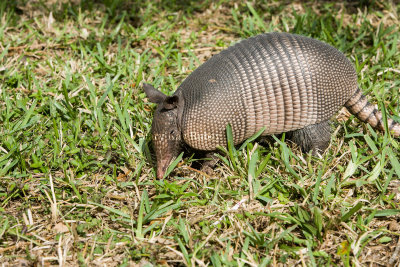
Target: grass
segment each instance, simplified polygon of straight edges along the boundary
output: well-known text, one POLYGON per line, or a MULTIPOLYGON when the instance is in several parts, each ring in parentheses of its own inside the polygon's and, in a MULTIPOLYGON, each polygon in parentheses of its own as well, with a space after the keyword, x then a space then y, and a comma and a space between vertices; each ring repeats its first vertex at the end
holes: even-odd
POLYGON ((321 266, 353 266, 399 264, 400 246, 400 184, 399 141, 360 122, 343 109, 333 119, 331 145, 321 159, 313 158, 280 139, 264 147, 253 141, 238 147, 231 146, 223 153, 212 177, 193 169, 197 157, 187 154, 167 179, 156 180, 149 133, 154 105, 147 101, 141 87, 142 81, 149 82, 170 95, 189 73, 210 57, 239 40, 263 32, 284 31, 306 35, 326 42, 338 48, 353 62, 359 74, 359 86, 387 114, 399 122, 400 53, 399 4, 383 1, 291 3, 287 2, 191 1, 89 1, 19 0, 0 4, 0 262, 2 266, 27 264, 40 265, 88 265, 127 266, 135 263, 174 266, 190 265, 239 266, 298 265, 321 266))

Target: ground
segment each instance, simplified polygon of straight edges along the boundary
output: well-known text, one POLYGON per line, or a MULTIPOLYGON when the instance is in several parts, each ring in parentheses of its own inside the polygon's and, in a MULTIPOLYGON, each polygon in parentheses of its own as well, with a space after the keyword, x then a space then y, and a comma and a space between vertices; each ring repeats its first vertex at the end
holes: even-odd
POLYGON ((294 266, 387 266, 400 264, 400 185, 399 140, 387 133, 377 132, 342 109, 332 119, 332 143, 321 158, 302 153, 293 145, 278 139, 263 146, 254 141, 223 152, 211 176, 198 170, 198 156, 186 153, 167 179, 156 180, 150 132, 154 104, 149 103, 142 89, 142 82, 148 82, 170 95, 191 72, 210 57, 240 40, 263 32, 280 31, 302 34, 328 43, 343 52, 356 67, 361 90, 388 116, 399 122, 400 53, 399 4, 393 1, 302 1, 199 1, 92 1, 18 0, 0 2, 0 265, 5 266, 55 265, 120 266, 198 266, 294 266))

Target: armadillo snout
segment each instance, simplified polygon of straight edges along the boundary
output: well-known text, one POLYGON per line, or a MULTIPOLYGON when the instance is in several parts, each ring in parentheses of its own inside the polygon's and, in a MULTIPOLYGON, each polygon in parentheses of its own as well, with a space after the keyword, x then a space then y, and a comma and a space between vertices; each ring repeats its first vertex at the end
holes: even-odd
POLYGON ((153 143, 156 154, 157 162, 157 178, 162 179, 168 167, 173 160, 178 155, 181 150, 181 140, 171 133, 167 134, 163 133, 153 133, 153 143))
POLYGON ((182 150, 181 145, 182 141, 181 134, 178 127, 177 120, 176 110, 170 110, 166 111, 161 108, 157 109, 153 120, 152 129, 152 136, 154 149, 156 154, 157 162, 157 178, 162 179, 168 167, 174 158, 176 158, 182 150))

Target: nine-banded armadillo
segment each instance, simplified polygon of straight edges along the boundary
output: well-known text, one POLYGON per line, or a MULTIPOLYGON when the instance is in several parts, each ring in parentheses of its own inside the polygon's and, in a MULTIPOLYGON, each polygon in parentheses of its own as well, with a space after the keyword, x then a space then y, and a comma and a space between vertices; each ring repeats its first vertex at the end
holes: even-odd
MULTIPOLYGON (((303 36, 284 33, 267 33, 244 40, 214 56, 189 75, 172 96, 167 96, 148 84, 144 84, 144 91, 151 102, 158 104, 152 124, 152 133, 157 162, 157 177, 162 178, 169 164, 182 150, 182 145, 185 144, 197 150, 213 151, 219 145, 226 145, 226 125, 231 124, 235 144, 239 144, 265 127, 264 135, 278 134, 288 132, 287 136, 296 143, 305 151, 325 150, 330 143, 330 131, 329 120, 343 105, 353 114, 363 121, 380 130, 384 130, 381 113, 374 106, 370 104, 357 86, 357 75, 353 66, 340 51, 320 41, 303 36)), ((396 137, 400 135, 400 125, 388 118, 388 127, 396 137)))

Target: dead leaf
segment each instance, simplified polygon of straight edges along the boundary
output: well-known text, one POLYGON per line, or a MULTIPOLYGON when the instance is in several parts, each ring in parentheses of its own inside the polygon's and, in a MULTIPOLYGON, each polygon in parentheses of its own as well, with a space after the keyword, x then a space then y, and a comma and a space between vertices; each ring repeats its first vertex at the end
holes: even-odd
POLYGON ((55 228, 53 228, 56 233, 64 233, 69 231, 69 228, 64 224, 60 222, 61 223, 57 223, 54 227, 55 228))

